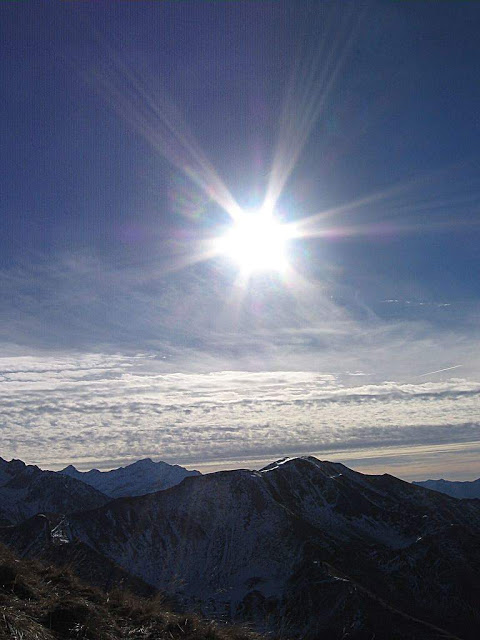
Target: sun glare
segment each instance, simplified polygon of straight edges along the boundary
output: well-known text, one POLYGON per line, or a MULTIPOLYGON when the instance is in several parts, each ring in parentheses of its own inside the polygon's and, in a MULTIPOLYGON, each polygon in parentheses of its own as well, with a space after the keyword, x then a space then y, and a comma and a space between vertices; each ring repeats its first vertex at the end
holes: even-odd
POLYGON ((283 271, 287 265, 287 247, 289 239, 293 236, 290 226, 280 223, 272 214, 260 211, 243 212, 224 236, 218 239, 217 248, 219 252, 235 262, 243 273, 251 273, 257 271, 283 271))

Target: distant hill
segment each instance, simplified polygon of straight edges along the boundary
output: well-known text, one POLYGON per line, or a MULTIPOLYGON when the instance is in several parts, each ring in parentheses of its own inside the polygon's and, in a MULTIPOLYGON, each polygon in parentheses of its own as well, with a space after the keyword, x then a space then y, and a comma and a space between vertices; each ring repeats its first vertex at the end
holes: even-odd
POLYGON ((252 640, 259 637, 247 631, 223 625, 219 626, 190 615, 172 613, 164 604, 161 597, 145 599, 133 596, 127 592, 118 590, 108 595, 79 581, 66 569, 19 559, 4 546, 0 544, 0 639, 49 640, 79 639, 98 640, 252 640))
POLYGON ((38 513, 49 512, 66 514, 76 510, 86 510, 100 506, 108 502, 109 498, 97 490, 74 478, 63 476, 57 473, 49 471, 44 471, 33 465, 27 465, 19 460, 6 461, 0 458, 0 524, 11 524, 18 523, 38 513))
POLYGON ((480 498, 480 478, 473 481, 448 481, 443 479, 435 480, 430 479, 425 481, 414 482, 413 484, 432 490, 443 493, 452 497, 463 499, 468 498, 480 498))
POLYGON ((202 475, 196 470, 191 471, 177 465, 171 465, 162 461, 154 463, 151 459, 147 458, 124 467, 105 472, 94 469, 87 472, 80 472, 73 465, 69 465, 59 473, 81 481, 93 487, 104 494, 112 498, 143 495, 166 489, 180 483, 185 477, 202 475))

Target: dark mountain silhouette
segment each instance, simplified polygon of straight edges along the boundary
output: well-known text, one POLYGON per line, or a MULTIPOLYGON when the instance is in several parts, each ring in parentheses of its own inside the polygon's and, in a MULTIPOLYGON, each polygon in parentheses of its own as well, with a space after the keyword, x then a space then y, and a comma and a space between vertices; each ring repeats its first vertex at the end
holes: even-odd
POLYGON ((0 544, 0 639, 47 640, 159 640, 259 640, 257 635, 242 629, 216 625, 193 616, 171 612, 161 597, 139 598, 123 590, 117 590, 107 594, 80 581, 65 567, 61 568, 43 563, 21 560, 13 555, 11 551, 0 544))
MULTIPOLYGON (((282 460, 259 471, 239 470, 185 478, 180 484, 164 491, 135 498, 122 498, 90 511, 71 514, 64 521, 64 544, 82 544, 151 585, 178 599, 185 608, 219 620, 250 622, 258 629, 307 638, 451 638, 475 639, 480 625, 480 551, 478 545, 480 530, 480 500, 459 500, 409 484, 389 475, 369 476, 355 472, 342 465, 309 457, 282 460)), ((4 539, 11 528, 4 528, 0 536, 4 539)), ((23 539, 18 532, 9 542, 23 539)))
POLYGON ((480 498, 480 478, 473 481, 449 481, 445 479, 420 481, 414 482, 413 484, 432 490, 437 491, 456 498, 462 499, 466 498, 470 499, 475 498, 480 498))
POLYGON ((90 509, 107 503, 109 498, 95 489, 78 480, 50 471, 44 471, 33 465, 27 465, 19 460, 6 461, 0 458, 0 524, 9 524, 18 523, 40 512, 53 512, 65 514, 75 510, 90 509))

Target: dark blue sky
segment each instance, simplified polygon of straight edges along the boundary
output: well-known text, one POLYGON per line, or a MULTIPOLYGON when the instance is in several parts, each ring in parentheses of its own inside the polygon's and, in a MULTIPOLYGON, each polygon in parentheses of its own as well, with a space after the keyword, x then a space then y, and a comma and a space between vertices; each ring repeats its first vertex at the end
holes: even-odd
MULTIPOLYGON (((477 32, 480 9, 475 3, 360 3, 254 2, 1 3, 4 49, 2 58, 3 100, 2 107, 2 210, 1 247, 4 266, 66 251, 89 249, 108 259, 131 260, 136 252, 153 254, 173 227, 195 235, 203 223, 179 219, 167 195, 182 179, 96 91, 94 78, 109 46, 118 51, 133 73, 141 73, 172 99, 235 197, 242 203, 256 202, 265 185, 276 137, 279 109, 294 56, 309 54, 325 39, 331 48, 347 35, 339 26, 344 13, 363 14, 323 112, 314 127, 282 198, 289 217, 302 217, 423 175, 428 183, 403 194, 400 212, 387 201, 356 213, 356 222, 412 222, 423 227, 416 233, 387 232, 369 234, 324 246, 317 240, 308 243, 310 262, 320 253, 356 278, 361 274, 381 273, 402 281, 415 280, 432 289, 433 296, 478 297, 478 168, 480 89, 477 74, 480 54, 477 32), (452 223, 441 230, 433 226, 438 223, 452 223)), ((212 207, 204 214, 203 224, 213 224, 223 216, 212 207)), ((315 264, 301 266, 315 272, 315 264)))
MULTIPOLYGON (((40 370, 88 371, 87 380, 123 380, 129 366, 145 374, 221 372, 214 396, 223 397, 223 372, 231 370, 318 372, 341 387, 365 382, 352 376, 365 375, 382 385, 392 382, 420 387, 425 383, 461 375, 468 388, 451 394, 479 394, 473 382, 479 374, 480 247, 480 3, 471 2, 327 2, 277 1, 199 2, 4 2, 0 5, 2 40, 0 271, 0 346, 5 357, 34 358, 34 364, 5 363, 3 372, 19 380, 40 370), (222 232, 230 217, 211 196, 222 182, 242 208, 261 205, 278 156, 282 167, 292 164, 277 204, 278 216, 301 225, 306 236, 291 242, 289 260, 296 276, 284 281, 278 273, 255 275, 242 290, 235 267, 223 256, 189 264, 208 240, 222 232), (119 365, 108 358, 140 353, 147 359, 119 365), (83 357, 97 362, 97 354, 105 355, 105 364, 83 365, 83 357)), ((372 441, 393 442, 388 424, 408 426, 403 443, 480 440, 480 425, 473 423, 469 407, 456 411, 464 435, 435 436, 449 391, 442 387, 426 432, 416 432, 410 409, 395 415, 395 390, 390 408, 397 419, 372 412, 372 441)), ((48 444, 66 432, 50 405, 41 409, 48 444)), ((320 450, 322 443, 296 426, 288 450, 320 450)), ((92 412, 90 429, 112 420, 121 426, 128 418, 92 412)), ((264 431, 250 446, 270 451, 264 431)), ((317 425, 317 414, 302 406, 310 422, 317 425)), ((13 429, 12 444, 28 441, 13 429)), ((133 456, 118 444, 117 459, 133 456)), ((197 395, 197 378, 184 382, 197 395)), ((120 386, 104 392, 118 394, 120 386)))

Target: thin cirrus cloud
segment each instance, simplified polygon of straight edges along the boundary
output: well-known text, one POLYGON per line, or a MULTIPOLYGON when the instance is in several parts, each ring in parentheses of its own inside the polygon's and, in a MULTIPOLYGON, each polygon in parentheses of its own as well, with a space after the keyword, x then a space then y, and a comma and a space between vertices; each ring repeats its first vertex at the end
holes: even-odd
MULTIPOLYGON (((256 292, 237 292, 223 269, 217 269, 215 263, 206 265, 202 270, 184 270, 173 278, 164 272, 160 249, 159 258, 145 263, 117 265, 93 255, 72 254, 0 270, 2 298, 0 340, 5 343, 43 349, 119 352, 146 350, 161 351, 176 361, 191 351, 202 351, 207 369, 211 370, 210 356, 214 357, 221 368, 228 368, 232 357, 238 358, 242 369, 246 355, 261 353, 263 369, 268 369, 272 361, 280 367, 293 362, 292 368, 303 368, 311 352, 314 360, 320 351, 323 358, 330 350, 342 355, 342 363, 350 358, 349 370, 362 370, 364 366, 355 366, 355 359, 365 360, 362 350, 374 352, 376 364, 381 350, 388 349, 390 363, 421 348, 423 368, 418 374, 474 360, 469 355, 476 344, 475 319, 478 308, 455 304, 448 308, 448 316, 432 304, 430 314, 408 315, 397 315, 386 321, 381 312, 363 302, 357 291, 329 283, 299 281, 286 288, 277 282, 264 283, 256 292), (437 341, 453 350, 446 365, 431 357, 437 341), (340 289, 341 303, 336 295, 340 289)), ((367 288, 374 291, 378 283, 372 281, 367 288)), ((412 375, 415 362, 413 358, 409 364, 412 375)), ((332 368, 327 356, 327 368, 332 368)))

